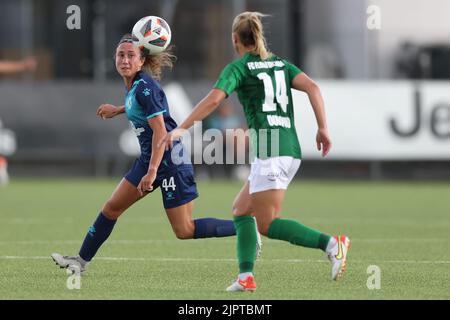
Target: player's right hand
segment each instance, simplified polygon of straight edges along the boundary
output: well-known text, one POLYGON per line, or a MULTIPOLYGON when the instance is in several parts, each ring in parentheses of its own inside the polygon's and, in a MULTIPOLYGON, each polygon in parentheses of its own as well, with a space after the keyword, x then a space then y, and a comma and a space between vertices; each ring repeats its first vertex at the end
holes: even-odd
POLYGON ((178 128, 176 128, 170 132, 166 133, 166 134, 161 140, 157 142, 157 146, 158 148, 164 145, 166 151, 172 148, 173 146, 173 142, 180 139, 186 131, 187 130, 183 129, 176 127, 178 128))
POLYGON ((112 118, 117 115, 118 108, 116 106, 109 104, 102 104, 97 110, 97 115, 104 119, 112 118))

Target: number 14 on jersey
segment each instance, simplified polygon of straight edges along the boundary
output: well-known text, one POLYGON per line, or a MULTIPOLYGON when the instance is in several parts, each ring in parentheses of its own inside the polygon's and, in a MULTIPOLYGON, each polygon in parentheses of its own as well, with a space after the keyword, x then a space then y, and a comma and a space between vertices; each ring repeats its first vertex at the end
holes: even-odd
POLYGON ((289 101, 287 94, 287 91, 285 78, 285 74, 283 70, 274 70, 275 80, 275 93, 274 91, 274 87, 272 82, 272 78, 265 72, 260 73, 256 76, 263 81, 265 94, 265 100, 262 106, 263 112, 271 112, 276 111, 277 103, 286 114, 287 110, 287 106, 289 101), (274 98, 276 98, 276 102, 275 104, 274 98))

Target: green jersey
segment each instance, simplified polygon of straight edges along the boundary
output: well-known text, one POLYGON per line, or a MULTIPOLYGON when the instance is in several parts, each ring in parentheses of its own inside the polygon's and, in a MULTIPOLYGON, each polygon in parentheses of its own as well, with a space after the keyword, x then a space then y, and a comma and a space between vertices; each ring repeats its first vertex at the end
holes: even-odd
POLYGON ((294 113, 291 90, 291 83, 294 77, 302 72, 299 68, 285 60, 273 55, 264 61, 257 55, 247 53, 239 59, 227 65, 221 73, 219 78, 214 87, 223 91, 228 95, 236 90, 239 100, 242 105, 249 128, 253 136, 251 140, 253 151, 257 157, 261 159, 279 156, 290 156, 301 159, 301 150, 294 123, 294 113))

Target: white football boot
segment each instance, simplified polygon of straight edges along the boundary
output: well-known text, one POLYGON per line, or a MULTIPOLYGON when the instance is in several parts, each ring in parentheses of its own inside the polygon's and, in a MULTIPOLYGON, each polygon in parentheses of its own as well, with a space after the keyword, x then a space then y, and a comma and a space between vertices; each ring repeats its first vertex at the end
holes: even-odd
POLYGON ((244 279, 240 279, 239 276, 235 282, 234 282, 228 287, 226 289, 227 292, 243 292, 247 291, 252 292, 256 290, 256 283, 254 279, 253 275, 249 275, 244 279))
POLYGON ((328 253, 328 258, 332 264, 331 275, 331 279, 336 281, 340 279, 343 273, 346 269, 346 263, 348 251, 350 248, 350 239, 344 235, 334 236, 335 243, 333 247, 329 249, 328 253))
POLYGON ((89 262, 84 261, 81 257, 77 256, 62 256, 62 255, 58 253, 54 253, 50 255, 52 256, 51 257, 56 264, 57 265, 61 268, 65 268, 72 271, 72 273, 77 273, 84 274, 86 271, 89 262))

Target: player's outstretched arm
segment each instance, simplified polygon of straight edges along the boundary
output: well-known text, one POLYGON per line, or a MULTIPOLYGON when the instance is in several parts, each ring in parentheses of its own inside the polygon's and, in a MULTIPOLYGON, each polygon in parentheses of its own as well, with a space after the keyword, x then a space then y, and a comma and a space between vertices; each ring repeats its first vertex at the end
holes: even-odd
POLYGON ((125 112, 125 107, 123 106, 117 106, 119 107, 109 104, 101 104, 97 110, 96 114, 102 118, 103 119, 113 118, 114 117, 125 112))
POLYGON ((318 126, 318 131, 316 137, 316 142, 318 150, 323 152, 322 153, 323 158, 328 154, 330 150, 332 145, 331 140, 329 136, 326 118, 324 103, 320 89, 316 83, 304 73, 299 73, 292 81, 292 87, 297 90, 305 92, 308 96, 311 104, 313 108, 316 119, 318 126))
POLYGON ((28 57, 28 58, 18 61, 0 61, 0 74, 12 74, 26 72, 32 72, 36 70, 37 64, 36 59, 33 57, 28 57))
POLYGON ((163 157, 165 148, 162 146, 158 146, 157 142, 161 140, 165 136, 167 132, 164 119, 162 115, 158 115, 149 119, 148 118, 148 123, 153 132, 151 157, 149 163, 148 171, 146 175, 142 178, 137 188, 142 196, 147 192, 153 190, 153 183, 155 180, 157 175, 157 171, 163 157))
POLYGON ((226 93, 219 89, 213 89, 196 105, 191 113, 184 122, 171 132, 166 134, 164 138, 159 141, 158 146, 163 145, 171 146, 173 141, 179 139, 186 131, 188 129, 194 125, 195 121, 201 121, 216 109, 226 97, 226 93))
POLYGON ((186 130, 193 126, 195 121, 201 121, 216 109, 226 97, 225 92, 219 89, 212 89, 194 108, 190 115, 189 114, 188 118, 178 127, 186 130))

